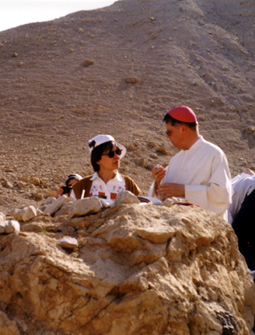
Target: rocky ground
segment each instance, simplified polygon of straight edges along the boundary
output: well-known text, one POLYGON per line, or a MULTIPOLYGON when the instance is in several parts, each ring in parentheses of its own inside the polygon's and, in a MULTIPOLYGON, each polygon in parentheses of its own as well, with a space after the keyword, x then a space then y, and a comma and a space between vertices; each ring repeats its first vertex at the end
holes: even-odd
POLYGON ((118 194, 115 204, 110 208, 101 209, 100 200, 96 197, 87 198, 71 203, 69 216, 52 217, 40 214, 31 220, 22 215, 19 233, 0 234, 0 323, 1 335, 176 335, 252 335, 255 312, 255 294, 254 285, 243 257, 238 250, 237 238, 231 226, 213 213, 194 206, 173 205, 169 199, 159 206, 148 204, 137 204, 138 198, 124 191, 118 194))
POLYGON ((109 7, 93 11, 81 11, 53 21, 26 25, 0 33, 0 113, 1 117, 0 178, 0 211, 6 214, 13 208, 31 204, 37 206, 49 195, 54 195, 60 183, 71 173, 87 174, 91 172, 87 142, 90 138, 100 133, 112 134, 117 140, 128 148, 128 153, 122 162, 121 171, 131 176, 142 189, 142 194, 147 194, 151 180, 151 167, 160 161, 165 165, 176 151, 165 138, 162 117, 170 109, 183 103, 194 109, 199 119, 201 135, 219 146, 227 153, 232 176, 248 167, 255 169, 254 153, 255 149, 255 58, 254 29, 255 4, 252 0, 233 1, 220 0, 216 2, 195 0, 122 0, 109 7))

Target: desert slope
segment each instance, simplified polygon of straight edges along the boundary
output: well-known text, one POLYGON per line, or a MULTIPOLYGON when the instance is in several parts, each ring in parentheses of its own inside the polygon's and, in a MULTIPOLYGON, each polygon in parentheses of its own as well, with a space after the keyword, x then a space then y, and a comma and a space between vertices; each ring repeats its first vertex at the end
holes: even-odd
POLYGON ((164 114, 171 108, 180 104, 187 104, 196 111, 200 122, 200 132, 207 139, 218 145, 226 152, 233 175, 247 167, 255 169, 254 155, 255 149, 255 93, 254 27, 255 5, 253 1, 221 0, 216 2, 193 0, 181 1, 153 0, 121 0, 109 7, 93 11, 81 11, 53 21, 21 26, 0 33, 0 65, 1 165, 0 211, 7 213, 9 208, 34 203, 46 196, 70 173, 76 172, 83 175, 91 171, 86 144, 89 138, 99 133, 110 133, 121 143, 128 147, 128 153, 123 160, 121 171, 132 176, 146 195, 151 181, 150 168, 159 161, 166 165, 175 151, 164 137, 164 128, 161 121, 164 114), (33 176, 40 179, 39 185, 28 183, 22 186, 18 180, 33 176))

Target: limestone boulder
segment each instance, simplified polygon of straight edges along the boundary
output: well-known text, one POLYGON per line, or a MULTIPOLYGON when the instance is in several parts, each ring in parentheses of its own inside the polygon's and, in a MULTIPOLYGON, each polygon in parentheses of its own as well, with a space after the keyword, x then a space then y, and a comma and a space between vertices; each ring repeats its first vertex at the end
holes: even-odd
POLYGON ((75 200, 71 197, 68 197, 64 202, 60 209, 54 214, 54 217, 56 217, 69 214, 69 210, 72 205, 72 204, 74 201, 75 200))
POLYGON ((8 234, 16 232, 17 234, 20 230, 20 225, 18 221, 12 220, 7 220, 3 221, 0 221, 0 234, 4 234, 2 233, 8 234))
POLYGON ((68 196, 64 195, 53 201, 45 208, 44 213, 44 214, 48 214, 54 216, 54 215, 62 206, 65 202, 68 196))
POLYGON ((129 204, 139 204, 140 202, 138 198, 131 192, 126 190, 118 193, 114 203, 114 205, 129 204))
POLYGON ((37 209, 33 206, 30 205, 30 206, 25 207, 21 209, 15 209, 9 212, 9 213, 15 220, 19 221, 26 222, 32 219, 37 216, 37 209))
POLYGON ((153 205, 125 204, 104 209, 96 214, 59 221, 50 217, 43 217, 45 232, 25 231, 26 223, 21 234, 0 235, 0 309, 10 321, 17 324, 20 334, 35 335, 47 334, 70 335, 161 335, 165 334, 178 335, 252 335, 255 312, 255 288, 244 259, 238 250, 237 239, 231 226, 214 214, 194 206, 174 205, 170 207, 153 205), (70 229, 70 236, 78 241, 79 249, 74 251, 60 248, 58 242, 69 235, 61 235, 61 230, 70 229), (51 229, 57 224, 55 230, 51 229))
POLYGON ((69 210, 69 214, 70 218, 75 217, 79 217, 99 212, 103 206, 101 201, 98 197, 94 196, 93 196, 91 197, 90 197, 82 199, 76 201, 70 206, 69 210))

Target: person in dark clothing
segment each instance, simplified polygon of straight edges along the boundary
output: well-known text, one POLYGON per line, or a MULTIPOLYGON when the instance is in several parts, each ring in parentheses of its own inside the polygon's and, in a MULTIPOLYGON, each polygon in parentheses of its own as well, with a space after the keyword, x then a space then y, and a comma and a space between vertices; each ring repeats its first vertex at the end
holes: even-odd
POLYGON ((239 249, 242 254, 245 258, 247 265, 250 270, 255 270, 255 209, 254 211, 255 203, 255 188, 244 200, 242 204, 240 209, 234 218, 233 223, 232 221, 232 226, 238 238, 239 249))

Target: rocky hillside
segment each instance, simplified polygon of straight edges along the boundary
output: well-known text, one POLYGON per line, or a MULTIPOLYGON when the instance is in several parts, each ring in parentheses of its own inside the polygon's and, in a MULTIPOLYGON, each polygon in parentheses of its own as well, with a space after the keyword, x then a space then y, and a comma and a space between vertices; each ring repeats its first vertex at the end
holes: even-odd
POLYGON ((53 21, 26 25, 0 33, 0 102, 1 128, 0 169, 1 173, 0 196, 0 211, 7 213, 10 208, 38 202, 55 190, 68 174, 76 172, 84 175, 91 171, 86 144, 89 138, 99 133, 109 133, 128 148, 128 153, 123 160, 121 171, 131 176, 146 195, 151 181, 150 168, 160 160, 165 165, 175 152, 164 136, 164 127, 161 121, 164 114, 171 108, 181 104, 186 104, 195 110, 198 116, 201 134, 218 145, 226 152, 233 176, 246 167, 255 168, 254 154, 255 150, 255 35, 255 3, 251 0, 213 1, 187 0, 122 0, 109 7, 92 11, 81 11, 53 21))

